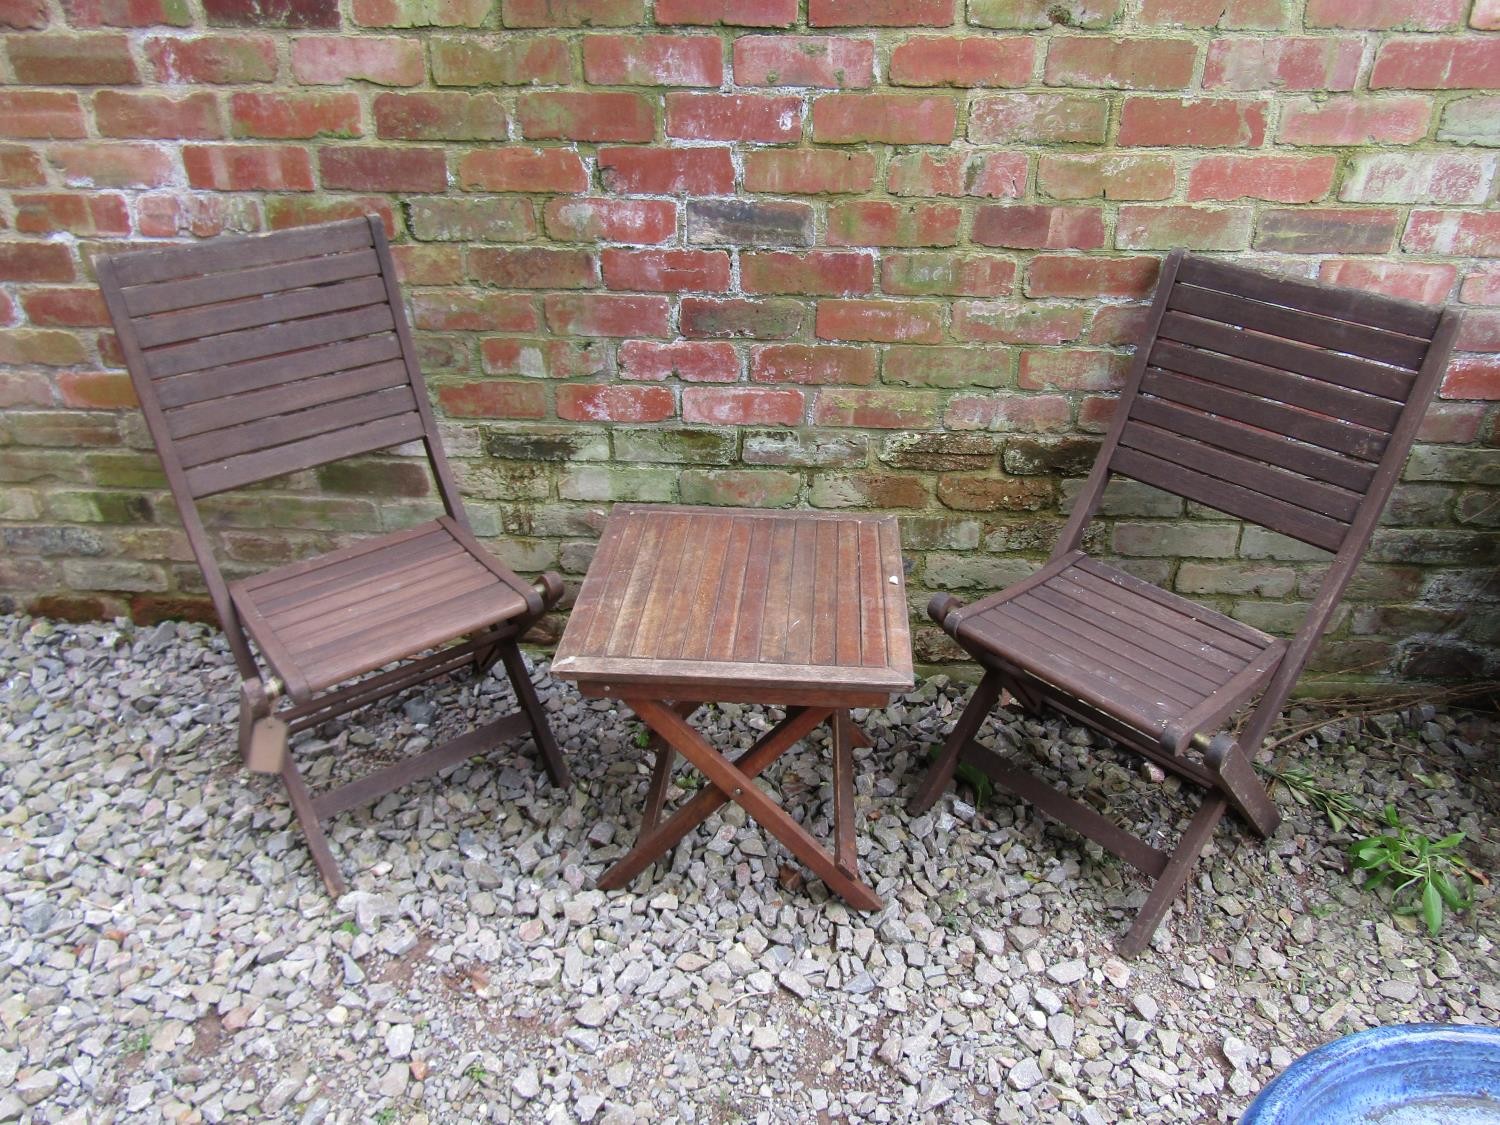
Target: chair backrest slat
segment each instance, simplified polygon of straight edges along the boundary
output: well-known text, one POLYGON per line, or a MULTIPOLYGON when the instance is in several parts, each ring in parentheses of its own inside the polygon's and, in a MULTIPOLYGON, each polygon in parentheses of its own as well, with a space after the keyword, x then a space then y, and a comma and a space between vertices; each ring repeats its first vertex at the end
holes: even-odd
POLYGON ((1162 312, 1107 452, 1108 469, 1324 549, 1338 552, 1367 505, 1383 506, 1391 481, 1379 479, 1378 469, 1404 416, 1441 320, 1441 311, 1378 295, 1261 273, 1222 263, 1182 255, 1159 307, 1162 312))
POLYGON ((403 314, 394 294, 381 232, 366 219, 112 258, 100 275, 126 349, 137 394, 151 404, 158 445, 168 444, 181 472, 179 482, 192 499, 430 435, 430 418, 413 357, 405 345, 403 314))

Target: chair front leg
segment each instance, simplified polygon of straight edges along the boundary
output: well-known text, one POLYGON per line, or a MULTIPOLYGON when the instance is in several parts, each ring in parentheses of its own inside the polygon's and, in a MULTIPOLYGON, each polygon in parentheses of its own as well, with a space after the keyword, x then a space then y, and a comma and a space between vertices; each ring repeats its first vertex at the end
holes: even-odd
POLYGON ((529 721, 535 742, 541 754, 549 776, 557 788, 569 788, 572 783, 571 774, 555 741, 518 647, 514 641, 501 642, 501 657, 519 703, 529 721))
POLYGON ((919 789, 907 805, 908 813, 914 816, 927 812, 952 780, 962 750, 976 735, 998 699, 1003 686, 999 674, 989 670, 978 685, 919 789))

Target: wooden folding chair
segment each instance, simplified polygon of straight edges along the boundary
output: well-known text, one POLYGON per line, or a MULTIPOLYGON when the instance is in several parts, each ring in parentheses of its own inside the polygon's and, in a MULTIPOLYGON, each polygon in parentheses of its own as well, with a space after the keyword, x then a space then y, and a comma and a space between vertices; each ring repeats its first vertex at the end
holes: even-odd
POLYGON ((1126 386, 1097 460, 1048 563, 1031 577, 969 606, 944 593, 932 598, 928 612, 986 671, 910 807, 913 814, 931 808, 962 759, 1156 880, 1120 951, 1133 956, 1147 945, 1227 808, 1234 808, 1262 837, 1276 830, 1280 817, 1249 760, 1280 712, 1370 540, 1452 349, 1458 314, 1390 298, 1266 274, 1176 251, 1168 257, 1126 386), (1331 563, 1302 626, 1288 643, 1087 557, 1079 547, 1111 475, 1121 474, 1333 553, 1331 563), (1149 846, 1089 807, 999 759, 974 738, 1004 691, 1030 710, 1050 705, 1207 791, 1189 827, 1171 853, 1149 846), (1237 739, 1221 727, 1258 693, 1237 739))
POLYGON ((239 738, 249 768, 280 773, 322 879, 334 895, 345 889, 321 822, 487 749, 498 741, 530 732, 556 786, 571 783, 517 647, 517 639, 562 595, 562 580, 549 572, 535 588, 487 553, 473 536, 434 424, 381 222, 371 218, 96 259, 98 277, 138 396, 186 531, 242 678, 239 738), (409 442, 421 442, 446 513, 436 520, 227 584, 213 556, 198 500, 295 471, 409 442), (419 683, 469 666, 480 676, 501 660, 520 702, 519 711, 411 758, 315 795, 309 791, 287 747, 290 735, 419 683))

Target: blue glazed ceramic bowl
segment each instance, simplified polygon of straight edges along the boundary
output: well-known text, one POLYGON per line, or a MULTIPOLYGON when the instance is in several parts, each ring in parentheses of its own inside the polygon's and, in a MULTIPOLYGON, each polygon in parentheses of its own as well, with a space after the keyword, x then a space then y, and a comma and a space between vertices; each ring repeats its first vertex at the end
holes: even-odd
POLYGON ((1382 1026, 1342 1037, 1305 1055, 1264 1088, 1241 1120, 1241 1125, 1500 1125, 1500 1028, 1437 1024, 1382 1026))

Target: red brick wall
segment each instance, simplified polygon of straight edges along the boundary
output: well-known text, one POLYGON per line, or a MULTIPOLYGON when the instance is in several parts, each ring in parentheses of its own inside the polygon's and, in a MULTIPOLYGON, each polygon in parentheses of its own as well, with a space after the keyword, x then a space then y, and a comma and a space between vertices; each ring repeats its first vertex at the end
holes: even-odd
MULTIPOLYGON (((1044 554, 1106 422, 1137 314, 1164 251, 1178 245, 1413 298, 1472 306, 1463 341, 1385 526, 1316 665, 1327 671, 1419 677, 1496 671, 1500 458, 1500 211, 1495 208, 1500 114, 1500 3, 1490 0, 606 0, 0 0, 0 605, 66 615, 159 615, 202 607, 201 585, 178 532, 92 282, 91 255, 130 243, 272 229, 375 210, 394 236, 426 365, 478 526, 517 567, 582 574, 608 503, 615 499, 890 509, 902 514, 915 604, 935 588, 971 595, 1023 574, 1044 554)), ((1148 576, 1275 629, 1292 620, 1316 572, 1307 552, 1129 486, 1116 495, 1095 544, 1148 576)), ((418 517, 432 505, 427 483, 392 457, 296 477, 213 506, 212 519, 232 572, 418 517)), ((943 657, 941 636, 920 628, 919 658, 943 657)))

